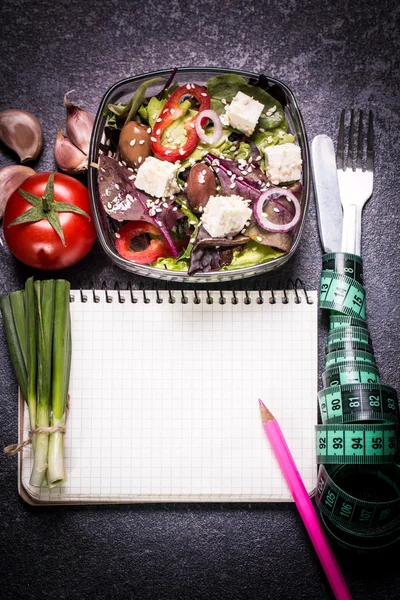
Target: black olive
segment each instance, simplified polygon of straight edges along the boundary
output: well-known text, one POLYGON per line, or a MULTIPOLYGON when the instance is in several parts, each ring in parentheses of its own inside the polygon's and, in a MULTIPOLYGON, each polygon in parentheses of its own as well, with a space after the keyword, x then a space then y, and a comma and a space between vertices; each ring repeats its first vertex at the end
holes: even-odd
POLYGON ((230 142, 239 142, 243 138, 243 134, 241 133, 232 132, 229 136, 228 139, 230 142))
POLYGON ((179 179, 180 179, 185 182, 186 182, 190 172, 191 168, 192 167, 188 167, 181 171, 179 173, 179 179))

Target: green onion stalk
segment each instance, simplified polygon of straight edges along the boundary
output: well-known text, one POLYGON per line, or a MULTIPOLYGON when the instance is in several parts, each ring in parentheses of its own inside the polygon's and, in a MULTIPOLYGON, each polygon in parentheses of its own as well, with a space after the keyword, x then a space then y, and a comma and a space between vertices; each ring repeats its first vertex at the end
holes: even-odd
MULTIPOLYGON (((71 359, 71 327, 69 306, 70 302, 70 285, 68 281, 57 279, 55 287, 54 322, 52 357, 52 365, 53 369, 52 376, 51 411, 50 421, 51 427, 57 427, 64 428, 66 421, 69 382, 71 359)), ((64 431, 57 431, 50 434, 48 454, 48 484, 50 488, 59 485, 65 480, 64 460, 64 431)))
MULTIPOLYGON (((54 322, 55 280, 36 281, 34 285, 37 313, 37 396, 36 419, 36 428, 48 428, 50 422, 52 370, 52 349, 54 322)), ((34 463, 30 480, 31 486, 41 487, 45 480, 48 463, 49 434, 44 432, 35 434, 34 455, 34 463)))
MULTIPOLYGON (((34 430, 36 426, 37 390, 37 355, 36 336, 36 318, 35 297, 33 276, 26 281, 25 288, 25 302, 27 349, 26 355, 27 373, 27 395, 25 399, 27 403, 29 412, 31 430, 34 430)), ((33 435, 32 444, 35 441, 33 435)))
POLYGON ((25 308, 23 303, 19 300, 23 292, 14 292, 8 295, 4 295, 0 296, 0 305, 9 352, 11 360, 20 390, 25 401, 27 398, 27 385, 26 350, 26 337, 23 336, 23 327, 22 322, 25 318, 25 308))

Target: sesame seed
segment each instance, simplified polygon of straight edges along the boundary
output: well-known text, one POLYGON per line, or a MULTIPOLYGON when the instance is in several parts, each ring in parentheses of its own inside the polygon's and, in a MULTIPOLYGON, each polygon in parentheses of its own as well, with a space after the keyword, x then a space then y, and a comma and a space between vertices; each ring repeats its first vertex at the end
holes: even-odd
POLYGON ((145 140, 140 140, 139 143, 141 145, 143 145, 145 142, 145 140))
POLYGON ((168 208, 168 203, 165 202, 161 205, 165 208, 168 208))
POLYGON ((155 202, 156 205, 158 205, 160 201, 159 199, 156 199, 155 202))
POLYGON ((236 183, 234 182, 230 185, 230 189, 234 189, 236 187, 236 183))
POLYGON ((155 209, 157 213, 158 213, 162 212, 162 208, 158 207, 155 209))
POLYGON ((158 123, 159 123, 163 120, 160 118, 159 118, 155 121, 158 123))
POLYGON ((192 122, 191 124, 190 122, 190 127, 193 128, 195 128, 195 124, 192 122))
POLYGON ((262 237, 261 236, 257 236, 257 239, 256 237, 257 241, 262 242, 262 237))
POLYGON ((180 155, 184 155, 185 154, 185 150, 182 148, 180 148, 179 153, 180 155))
POLYGON ((120 161, 118 162, 119 166, 123 166, 122 162, 120 161))
POLYGON ((190 243, 194 243, 195 242, 195 238, 191 238, 190 241, 190 243))
POLYGON ((173 108, 172 109, 171 107, 170 112, 172 115, 175 113, 175 109, 173 108))
POLYGON ((265 129, 261 128, 258 130, 262 133, 265 133, 265 129))
POLYGON ((112 205, 110 201, 109 203, 108 201, 107 206, 109 209, 112 209, 112 205))
POLYGON ((156 138, 152 136, 150 139, 152 142, 156 142, 158 140, 156 138))
POLYGON ((201 96, 206 97, 208 96, 208 94, 203 92, 202 91, 201 96))
POLYGON ((119 191, 120 187, 116 182, 114 186, 117 191, 118 189, 119 191))
POLYGON ((206 169, 203 169, 201 173, 204 175, 206 175, 207 171, 206 169))
POLYGON ((274 212, 279 213, 280 212, 279 208, 275 207, 273 209, 274 212))
POLYGON ((147 129, 147 133, 149 133, 150 134, 152 130, 151 127, 148 127, 147 129))
POLYGON ((189 91, 191 89, 191 85, 189 84, 187 84, 186 87, 189 91))
POLYGON ((229 170, 227 170, 227 172, 228 176, 232 176, 232 172, 229 170))
POLYGON ((190 223, 188 224, 192 225, 196 225, 196 221, 192 221, 194 220, 188 222, 190 223))
POLYGON ((191 84, 191 88, 194 89, 195 89, 195 85, 193 84, 191 84))
POLYGON ((133 168, 129 167, 128 168, 128 172, 129 170, 132 174, 134 172, 133 168))
POLYGON ((199 206, 198 210, 199 212, 203 212, 203 207, 201 206, 199 206))
POLYGON ((262 155, 258 155, 256 158, 256 161, 260 161, 262 157, 260 156, 262 155))
POLYGON ((161 131, 161 130, 159 127, 156 131, 156 135, 160 135, 161 131))
POLYGON ((105 194, 108 198, 109 197, 111 193, 109 189, 108 188, 105 190, 105 194))
POLYGON ((243 177, 242 176, 238 176, 238 178, 237 179, 241 181, 243 181, 243 177))
POLYGON ((227 103, 226 99, 224 98, 222 98, 221 101, 222 104, 226 105, 227 103))
POLYGON ((171 150, 166 150, 165 154, 167 155, 171 154, 171 150))
POLYGON ((130 180, 134 180, 136 177, 136 175, 132 174, 134 175, 129 176, 128 179, 130 180))
POLYGON ((120 238, 122 236, 117 232, 116 231, 115 236, 116 238, 120 238))
POLYGON ((137 158, 139 164, 142 162, 143 158, 142 156, 139 156, 138 159, 137 158))
POLYGON ((130 146, 134 147, 133 146, 135 145, 136 141, 136 139, 134 139, 130 141, 130 146))
POLYGON ((156 213, 154 209, 152 209, 149 211, 149 215, 151 216, 155 216, 156 213))
POLYGON ((173 207, 173 211, 177 211, 179 209, 176 207, 177 206, 173 207))
POLYGON ((189 162, 192 166, 196 161, 194 160, 196 159, 191 158, 190 157, 189 162))

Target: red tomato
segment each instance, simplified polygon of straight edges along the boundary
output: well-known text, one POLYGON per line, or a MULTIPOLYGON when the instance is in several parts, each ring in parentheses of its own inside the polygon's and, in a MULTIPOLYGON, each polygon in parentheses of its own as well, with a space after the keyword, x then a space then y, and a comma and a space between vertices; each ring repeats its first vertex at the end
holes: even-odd
MULTIPOLYGON (((67 175, 59 173, 54 173, 54 206, 57 211, 57 202, 63 202, 74 206, 84 211, 88 216, 66 211, 56 213, 59 219, 64 237, 65 245, 57 232, 45 217, 38 221, 10 225, 14 220, 33 208, 32 204, 22 197, 19 190, 15 191, 9 199, 6 206, 3 223, 5 239, 12 253, 25 264, 38 269, 47 270, 56 270, 65 268, 73 265, 84 257, 93 246, 96 238, 96 233, 91 211, 89 196, 86 188, 82 183, 67 175)), ((51 173, 46 172, 35 174, 24 181, 19 188, 42 199, 51 173)))

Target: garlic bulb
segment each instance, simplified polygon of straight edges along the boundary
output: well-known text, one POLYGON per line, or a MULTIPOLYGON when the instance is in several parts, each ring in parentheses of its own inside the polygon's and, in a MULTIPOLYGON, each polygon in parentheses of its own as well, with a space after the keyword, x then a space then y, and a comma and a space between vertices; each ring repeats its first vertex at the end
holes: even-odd
POLYGON ((43 133, 41 125, 37 117, 28 111, 16 109, 7 109, 0 112, 0 139, 4 144, 17 153, 22 163, 36 159, 39 155, 43 146, 43 133))
POLYGON ((55 160, 59 168, 66 173, 73 174, 79 173, 87 170, 88 164, 88 156, 72 143, 68 137, 63 134, 62 128, 60 125, 57 136, 54 151, 55 160))
POLYGON ((59 129, 56 140, 54 153, 57 164, 60 169, 70 174, 78 174, 88 169, 88 158, 91 135, 94 122, 94 118, 86 111, 74 105, 68 100, 67 95, 63 98, 67 113, 66 122, 66 135, 63 134, 61 126, 59 129))
POLYGON ((87 155, 89 154, 89 150, 91 135, 94 123, 94 118, 86 111, 72 104, 65 95, 64 102, 67 111, 66 126, 66 133, 71 142, 87 155))
POLYGON ((30 167, 19 165, 10 165, 0 169, 0 218, 2 218, 4 213, 5 207, 8 200, 14 191, 29 177, 35 174, 35 171, 30 167))

